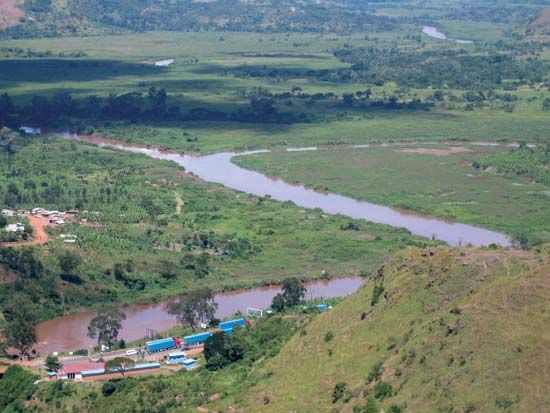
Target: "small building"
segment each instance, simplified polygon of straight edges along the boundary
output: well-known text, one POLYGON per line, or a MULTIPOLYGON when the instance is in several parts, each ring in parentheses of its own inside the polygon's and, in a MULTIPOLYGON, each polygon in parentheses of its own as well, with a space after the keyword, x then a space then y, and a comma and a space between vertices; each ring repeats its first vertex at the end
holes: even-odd
POLYGON ((205 342, 212 334, 212 333, 208 331, 209 332, 205 332, 192 335, 184 337, 183 339, 184 345, 186 348, 190 348, 203 346, 205 342))
POLYGON ((12 217, 16 216, 16 212, 12 210, 6 209, 2 209, 1 211, 1 215, 8 216, 8 217, 12 217))
POLYGON ((69 364, 65 365, 57 372, 57 376, 59 379, 70 380, 81 380, 85 375, 91 371, 104 371, 104 363, 79 363, 77 364, 69 364))
POLYGON ((191 370, 198 367, 198 361, 195 359, 191 358, 187 358, 182 361, 182 369, 189 370, 191 370))
POLYGON ((19 223, 14 223, 16 224, 10 224, 5 227, 5 231, 7 232, 14 233, 24 232, 25 230, 25 228, 23 224, 19 223))
POLYGON ((21 126, 19 129, 20 131, 30 135, 40 135, 41 133, 41 129, 28 126, 21 126))
POLYGON ((181 363, 186 359, 186 355, 185 352, 181 351, 177 351, 177 352, 170 352, 166 358, 166 363, 169 364, 176 364, 181 363))

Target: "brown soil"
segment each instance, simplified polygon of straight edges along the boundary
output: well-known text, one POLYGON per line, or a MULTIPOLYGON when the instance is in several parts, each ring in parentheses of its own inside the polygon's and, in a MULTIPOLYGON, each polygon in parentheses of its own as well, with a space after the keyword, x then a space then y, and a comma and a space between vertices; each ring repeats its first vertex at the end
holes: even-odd
POLYGON ((22 6, 24 0, 0 0, 0 29, 4 29, 19 24, 19 19, 24 16, 24 11, 18 6, 22 6))
POLYGON ((546 8, 541 12, 540 16, 531 23, 531 26, 541 27, 550 25, 550 8, 546 8))
POLYGON ((446 156, 459 153, 473 152, 469 149, 464 147, 450 147, 446 149, 426 148, 406 148, 398 150, 398 152, 418 154, 424 154, 436 156, 446 156))
POLYGON ((33 229, 34 237, 33 239, 28 241, 14 242, 8 242, 0 243, 0 247, 25 246, 43 245, 49 241, 49 237, 45 230, 46 227, 49 226, 49 219, 41 217, 36 217, 32 215, 27 215, 29 222, 33 229))

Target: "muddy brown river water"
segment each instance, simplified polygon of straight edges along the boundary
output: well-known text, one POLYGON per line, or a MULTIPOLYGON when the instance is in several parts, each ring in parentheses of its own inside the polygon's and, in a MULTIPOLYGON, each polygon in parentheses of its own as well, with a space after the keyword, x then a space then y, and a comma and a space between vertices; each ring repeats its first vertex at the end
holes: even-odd
MULTIPOLYGON (((82 311, 77 313, 53 319, 40 324, 37 326, 39 342, 34 348, 42 354, 47 354, 53 352, 72 351, 82 348, 86 349, 96 341, 87 337, 87 326, 96 313, 92 311, 82 311)), ((166 309, 170 300, 151 304, 137 304, 125 306, 121 309, 126 315, 120 337, 127 341, 140 339, 145 336, 147 327, 158 331, 166 330, 176 325, 176 319, 167 313, 166 309)), ((280 290, 280 286, 275 285, 243 290, 238 290, 216 294, 215 300, 218 304, 217 318, 229 317, 239 311, 245 314, 248 307, 264 309, 270 305, 273 298, 280 290)), ((355 292, 363 282, 363 277, 349 277, 329 280, 314 280, 306 283, 307 299, 323 297, 327 298, 345 296, 355 292)))
MULTIPOLYGON (((329 214, 342 214, 350 217, 407 229, 415 235, 440 240, 452 245, 470 244, 478 246, 493 244, 510 247, 512 241, 504 234, 473 226, 409 214, 387 207, 335 194, 318 192, 300 185, 293 185, 278 179, 272 179, 260 173, 242 168, 231 162, 232 157, 267 151, 252 151, 241 153, 228 152, 202 156, 192 156, 111 141, 103 138, 70 136, 64 134, 66 138, 78 139, 101 146, 107 146, 126 151, 144 154, 153 158, 172 161, 207 182, 218 183, 232 189, 259 196, 267 196, 280 201, 290 201, 303 208, 318 208, 329 214)), ((41 352, 68 351, 88 347, 92 342, 86 335, 88 323, 95 313, 85 311, 51 320, 38 325, 39 343, 36 348, 41 352)), ((120 337, 128 341, 143 338, 148 327, 160 331, 175 325, 175 320, 166 313, 166 302, 146 305, 132 305, 122 308, 127 315, 120 337)), ((280 289, 276 286, 218 294, 215 298, 219 304, 217 317, 227 317, 238 310, 245 312, 247 307, 264 308, 269 306, 273 297, 280 289)), ((356 290, 362 282, 362 278, 344 278, 328 281, 316 281, 308 284, 308 297, 333 297, 346 295, 356 290)), ((317 148, 295 148, 291 150, 317 150, 317 148)))

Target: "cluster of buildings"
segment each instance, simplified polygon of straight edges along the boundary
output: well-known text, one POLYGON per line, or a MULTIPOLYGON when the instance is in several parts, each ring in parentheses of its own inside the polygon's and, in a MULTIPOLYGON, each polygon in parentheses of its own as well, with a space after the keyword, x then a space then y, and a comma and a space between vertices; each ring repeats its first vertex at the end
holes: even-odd
MULTIPOLYGON (((108 370, 102 362, 92 363, 69 364, 54 372, 48 372, 48 377, 53 380, 57 379, 66 380, 91 380, 105 378, 108 376, 115 374, 121 374, 121 371, 108 370)), ((150 370, 160 369, 160 362, 144 362, 130 365, 123 367, 123 373, 130 375, 150 370)))
POLYGON ((76 217, 78 211, 76 210, 64 211, 64 212, 56 210, 48 210, 41 208, 33 208, 30 213, 32 215, 36 217, 48 218, 50 225, 59 226, 67 224, 67 220, 76 217))
MULTIPOLYGON (((144 349, 148 355, 147 359, 127 366, 123 368, 124 375, 140 374, 146 371, 153 371, 161 368, 161 361, 170 366, 180 366, 181 369, 190 370, 197 368, 199 364, 198 359, 190 357, 191 354, 200 354, 207 339, 212 335, 214 331, 206 331, 181 338, 183 339, 173 337, 160 339, 147 342, 144 349)), ((92 380, 109 378, 110 375, 123 373, 119 370, 107 370, 103 362, 90 362, 88 363, 68 364, 57 371, 48 373, 49 379, 76 380, 92 380)), ((233 334, 235 327, 245 327, 249 322, 243 318, 221 322, 215 331, 220 331, 226 334, 233 334)), ((140 351, 130 350, 132 355, 137 355, 138 359, 145 354, 140 351)))

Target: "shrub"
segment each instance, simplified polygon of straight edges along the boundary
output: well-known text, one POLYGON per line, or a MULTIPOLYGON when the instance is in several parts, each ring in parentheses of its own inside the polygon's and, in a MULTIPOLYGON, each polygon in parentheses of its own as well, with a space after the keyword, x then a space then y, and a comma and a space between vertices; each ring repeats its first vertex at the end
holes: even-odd
POLYGON ((25 400, 29 400, 36 386, 33 383, 35 379, 35 376, 27 370, 18 365, 11 365, 6 371, 3 378, 0 381, 0 411, 5 412, 13 412, 22 411, 20 408, 25 400))
POLYGON ((383 362, 381 361, 372 366, 368 374, 367 381, 367 383, 372 383, 372 382, 380 380, 382 374, 384 370, 383 367, 383 362))
POLYGON ((384 291, 384 286, 381 284, 376 284, 373 289, 371 301, 371 306, 374 307, 378 302, 380 297, 384 291))
POLYGON ((206 365, 206 368, 211 371, 215 371, 223 369, 223 368, 229 364, 229 361, 223 356, 219 354, 215 354, 214 356, 210 357, 206 365))
POLYGON ((387 413, 404 413, 406 410, 406 405, 403 405, 393 404, 388 408, 387 413))
POLYGON ((327 342, 331 341, 334 337, 334 333, 331 331, 327 331, 324 337, 324 341, 327 342))
POLYGON ((379 400, 384 400, 387 398, 391 397, 393 394, 393 389, 390 383, 380 382, 375 386, 374 390, 375 394, 375 398, 379 400))
POLYGON ((340 400, 343 396, 345 392, 347 385, 346 383, 342 382, 338 382, 335 386, 332 393, 332 403, 335 403, 340 400))
POLYGON ((102 387, 102 394, 106 397, 107 397, 111 395, 116 391, 116 386, 114 382, 108 381, 109 382, 105 382, 102 387))

